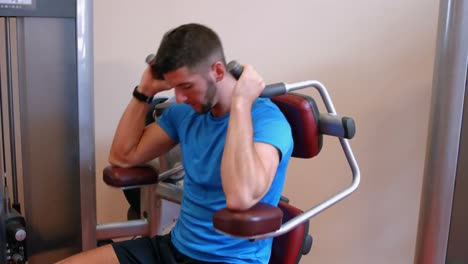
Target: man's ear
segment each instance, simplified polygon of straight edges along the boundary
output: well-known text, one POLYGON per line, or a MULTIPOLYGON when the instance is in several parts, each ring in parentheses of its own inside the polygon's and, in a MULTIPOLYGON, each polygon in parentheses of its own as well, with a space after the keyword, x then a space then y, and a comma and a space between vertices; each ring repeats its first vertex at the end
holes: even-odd
POLYGON ((213 63, 211 67, 212 71, 213 74, 216 82, 218 82, 222 80, 224 78, 226 69, 224 65, 221 61, 216 61, 218 62, 213 63))

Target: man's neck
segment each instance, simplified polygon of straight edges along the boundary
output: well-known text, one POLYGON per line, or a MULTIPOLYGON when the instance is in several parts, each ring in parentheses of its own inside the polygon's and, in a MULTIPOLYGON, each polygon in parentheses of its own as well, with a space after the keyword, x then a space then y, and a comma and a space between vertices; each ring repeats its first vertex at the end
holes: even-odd
POLYGON ((217 101, 211 111, 211 114, 216 117, 220 117, 226 114, 230 111, 231 105, 232 94, 234 89, 237 82, 233 77, 229 75, 230 76, 226 76, 223 80, 218 83, 217 88, 217 101))

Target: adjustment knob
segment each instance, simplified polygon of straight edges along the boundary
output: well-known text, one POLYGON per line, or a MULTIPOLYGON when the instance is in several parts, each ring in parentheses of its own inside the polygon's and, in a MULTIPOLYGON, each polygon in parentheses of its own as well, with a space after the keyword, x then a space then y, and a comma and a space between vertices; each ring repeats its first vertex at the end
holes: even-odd
POLYGON ((26 232, 23 225, 20 222, 16 221, 9 221, 6 226, 7 232, 10 238, 14 238, 16 241, 20 242, 26 239, 26 232))

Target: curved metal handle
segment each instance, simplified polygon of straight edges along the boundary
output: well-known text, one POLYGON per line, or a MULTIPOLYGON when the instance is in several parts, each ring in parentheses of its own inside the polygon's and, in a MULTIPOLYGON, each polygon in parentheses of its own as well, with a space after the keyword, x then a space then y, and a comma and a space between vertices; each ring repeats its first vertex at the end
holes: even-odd
MULTIPOLYGON (((258 240, 278 236, 288 232, 300 224, 304 222, 328 208, 340 201, 356 190, 360 182, 360 171, 348 140, 344 138, 339 138, 342 148, 352 171, 352 182, 350 186, 327 199, 321 203, 285 223, 276 231, 251 237, 247 239, 258 240)), ((312 87, 316 88, 320 94, 329 114, 335 115, 337 114, 330 97, 324 85, 319 82, 314 80, 301 82, 290 84, 286 84, 287 91, 297 90, 312 87)))

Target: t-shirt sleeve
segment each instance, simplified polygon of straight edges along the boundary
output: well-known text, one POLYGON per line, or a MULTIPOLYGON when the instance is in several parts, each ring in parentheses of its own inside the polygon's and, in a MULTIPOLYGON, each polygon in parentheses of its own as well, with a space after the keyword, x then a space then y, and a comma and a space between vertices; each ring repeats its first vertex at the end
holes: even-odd
POLYGON ((291 128, 288 122, 280 110, 272 103, 267 105, 266 105, 259 108, 254 111, 252 118, 254 132, 253 139, 256 142, 263 142, 275 146, 281 153, 281 158, 292 152, 293 142, 291 128))
POLYGON ((159 125, 174 141, 179 142, 179 137, 177 128, 178 118, 180 117, 180 113, 178 114, 177 112, 181 112, 177 110, 177 105, 172 105, 163 111, 162 115, 156 121, 159 125))

